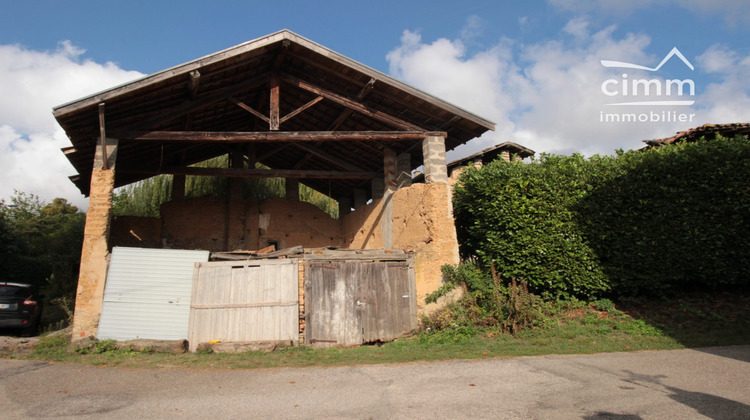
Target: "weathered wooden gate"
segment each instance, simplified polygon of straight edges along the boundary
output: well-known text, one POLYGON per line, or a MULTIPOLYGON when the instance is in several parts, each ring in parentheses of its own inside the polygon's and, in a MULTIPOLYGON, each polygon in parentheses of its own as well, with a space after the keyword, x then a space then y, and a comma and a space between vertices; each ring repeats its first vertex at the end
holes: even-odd
POLYGON ((297 341, 299 337, 299 288, 298 259, 282 259, 278 260, 263 260, 197 263, 194 275, 190 313, 189 340, 190 351, 195 352, 199 343, 216 340, 228 342, 277 341, 297 341))
POLYGON ((399 261, 305 260, 305 305, 306 319, 305 334, 306 342, 316 347, 335 346, 351 346, 379 340, 390 340, 404 335, 417 327, 417 313, 414 271, 411 258, 399 261))

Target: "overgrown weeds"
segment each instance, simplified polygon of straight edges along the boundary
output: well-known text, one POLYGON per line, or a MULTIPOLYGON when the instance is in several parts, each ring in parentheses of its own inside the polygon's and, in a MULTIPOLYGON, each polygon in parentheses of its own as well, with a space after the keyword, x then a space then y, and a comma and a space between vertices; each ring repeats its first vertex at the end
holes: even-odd
POLYGON ((542 325, 546 319, 543 302, 540 298, 529 292, 527 283, 523 280, 512 279, 507 286, 502 283, 501 277, 492 266, 489 278, 472 264, 463 264, 458 266, 443 266, 443 273, 448 279, 445 286, 427 298, 428 302, 432 302, 445 295, 455 287, 461 287, 466 290, 461 299, 423 317, 421 321, 423 331, 453 331, 459 329, 464 332, 459 337, 481 329, 492 329, 507 333, 514 334, 526 329, 542 325))

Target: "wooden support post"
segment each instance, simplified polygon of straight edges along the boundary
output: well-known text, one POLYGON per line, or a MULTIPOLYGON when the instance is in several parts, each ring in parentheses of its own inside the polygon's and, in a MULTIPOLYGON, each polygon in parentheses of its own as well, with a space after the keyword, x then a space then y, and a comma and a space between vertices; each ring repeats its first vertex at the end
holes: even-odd
POLYGON ((100 103, 98 107, 98 111, 100 130, 101 159, 103 163, 102 169, 106 170, 108 169, 107 156, 106 141, 105 118, 104 112, 105 110, 105 103, 100 103))
POLYGON ((171 201, 184 201, 185 199, 186 175, 173 175, 172 188, 172 194, 171 201))
POLYGON ((271 77, 270 101, 269 122, 269 130, 278 131, 280 126, 280 114, 279 107, 280 100, 279 96, 280 94, 279 79, 275 75, 271 77))
MULTIPOLYGON (((225 233, 225 239, 224 250, 229 251, 235 249, 245 249, 245 240, 244 232, 245 220, 245 208, 243 198, 243 190, 244 180, 241 178, 231 178, 229 181, 229 193, 226 204, 225 233)), ((242 169, 244 165, 244 155, 240 150, 236 150, 230 153, 230 165, 232 169, 242 169)))
POLYGON ((286 199, 290 201, 299 201, 299 179, 293 178, 285 178, 286 199))

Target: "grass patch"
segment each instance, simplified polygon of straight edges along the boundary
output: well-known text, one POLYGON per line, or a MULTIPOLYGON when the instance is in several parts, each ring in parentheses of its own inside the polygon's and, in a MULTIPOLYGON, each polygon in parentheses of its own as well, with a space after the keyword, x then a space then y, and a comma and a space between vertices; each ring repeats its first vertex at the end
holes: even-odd
POLYGON ((578 301, 545 303, 544 315, 534 326, 513 334, 503 332, 502 326, 474 327, 457 325, 440 331, 425 331, 378 346, 370 345, 352 348, 311 349, 304 347, 290 347, 271 352, 248 352, 240 354, 169 354, 116 349, 111 343, 103 341, 90 352, 67 352, 68 339, 65 335, 49 335, 42 338, 32 354, 18 357, 97 366, 115 366, 129 368, 235 369, 318 367, 436 361, 441 360, 529 356, 552 354, 583 354, 622 351, 659 350, 712 345, 750 344, 750 299, 743 296, 722 294, 711 297, 695 297, 663 302, 626 302, 616 305, 606 300, 589 303, 578 301))

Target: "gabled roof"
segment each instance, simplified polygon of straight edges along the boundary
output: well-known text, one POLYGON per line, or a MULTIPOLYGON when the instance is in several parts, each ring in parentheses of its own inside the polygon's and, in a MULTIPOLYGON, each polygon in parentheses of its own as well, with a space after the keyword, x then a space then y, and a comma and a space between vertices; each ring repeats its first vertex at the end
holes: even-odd
MULTIPOLYGON (((277 32, 54 108, 54 116, 70 138, 72 146, 62 150, 79 173, 72 180, 84 194, 88 193, 99 129, 99 104, 104 103, 107 138, 119 138, 115 185, 121 186, 165 172, 165 168, 189 165, 238 150, 270 168, 301 171, 341 170, 362 173, 383 172, 383 149, 411 153, 413 168, 422 164, 421 140, 397 135, 390 138, 337 137, 336 133, 363 132, 446 132, 446 149, 452 149, 494 128, 494 123, 394 79, 287 30, 277 32), (272 135, 278 133, 329 132, 334 134, 319 141, 280 141, 272 135), (279 131, 270 131, 271 86, 278 86, 279 131), (175 132, 213 133, 213 136, 194 136, 203 140, 175 137, 175 132), (270 133, 266 137, 247 133, 270 133)), ((369 187, 369 179, 301 179, 307 184, 334 197, 346 195, 354 188, 369 187)))
POLYGON ((535 155, 534 151, 516 143, 512 142, 504 142, 491 147, 490 147, 466 157, 452 161, 448 165, 449 170, 456 167, 465 165, 478 159, 481 159, 483 163, 488 163, 497 159, 504 151, 508 151, 512 155, 517 155, 522 159, 535 155))
POLYGON ((702 138, 713 139, 718 135, 730 138, 736 135, 750 135, 750 123, 730 123, 728 124, 705 124, 701 126, 676 133, 676 135, 664 139, 644 140, 648 147, 656 147, 681 141, 692 142, 699 140, 702 138))

